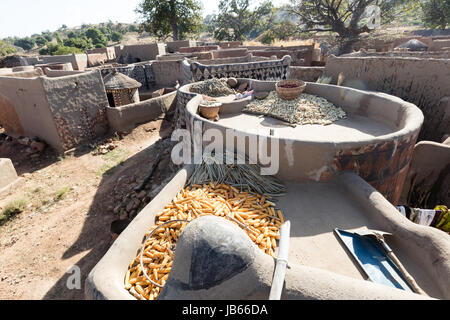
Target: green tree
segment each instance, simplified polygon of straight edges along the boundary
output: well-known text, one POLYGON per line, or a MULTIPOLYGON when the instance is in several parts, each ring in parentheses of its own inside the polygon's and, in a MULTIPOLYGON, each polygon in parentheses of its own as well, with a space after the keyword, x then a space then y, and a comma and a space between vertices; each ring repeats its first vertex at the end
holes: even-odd
POLYGON ((46 45, 48 42, 48 40, 44 37, 40 35, 39 35, 35 38, 35 42, 38 47, 42 47, 46 45))
POLYGON ((61 36, 59 32, 55 32, 54 34, 58 44, 62 44, 63 42, 61 36))
POLYGON ((214 32, 216 28, 216 22, 215 24, 216 19, 216 15, 212 14, 208 14, 203 20, 202 24, 202 28, 201 28, 203 32, 214 33, 214 32))
POLYGON ((67 34, 67 38, 71 39, 72 38, 76 38, 79 36, 73 31, 69 31, 67 34))
POLYGON ((52 53, 52 55, 63 55, 75 53, 83 53, 83 50, 79 49, 79 48, 63 46, 60 45, 57 50, 52 53))
POLYGON ((423 20, 426 26, 432 28, 438 28, 445 29, 447 25, 450 25, 450 0, 428 0, 421 4, 423 12, 423 20))
POLYGON ((215 38, 219 40, 243 40, 251 35, 252 31, 258 31, 251 36, 254 36, 262 32, 261 28, 264 23, 266 17, 272 12, 273 6, 270 1, 266 1, 254 10, 250 9, 251 4, 250 0, 220 0, 219 5, 219 13, 215 20, 216 28, 214 32, 215 38))
POLYGON ((14 41, 14 45, 21 48, 25 50, 31 50, 35 45, 35 40, 29 37, 24 37, 26 38, 21 38, 14 41))
POLYGON ((327 31, 337 33, 339 44, 339 54, 350 53, 354 44, 360 40, 360 34, 374 32, 377 20, 382 24, 390 22, 399 14, 399 10, 407 10, 409 4, 415 2, 410 0, 310 0, 291 0, 288 11, 299 18, 300 22, 297 32, 322 32, 327 31), (380 10, 374 11, 369 16, 368 6, 377 6, 380 10))
POLYGON ((49 43, 46 47, 39 50, 39 54, 42 55, 62 55, 76 53, 83 53, 83 50, 75 47, 70 47, 59 44, 49 43))
POLYGON ((49 42, 51 42, 53 38, 53 37, 50 31, 47 30, 47 31, 42 32, 41 35, 49 42))
POLYGON ((116 31, 111 34, 111 39, 112 41, 117 42, 121 41, 123 38, 123 34, 119 32, 116 31))
POLYGON ((14 46, 9 43, 5 40, 0 40, 0 57, 3 56, 9 55, 14 53, 18 51, 14 48, 14 46))
POLYGON ((99 29, 95 28, 88 28, 85 33, 86 37, 90 39, 95 47, 99 48, 107 46, 108 42, 107 38, 106 37, 99 29))
POLYGON ((63 41, 63 45, 67 47, 73 47, 78 48, 84 50, 90 49, 93 47, 92 43, 88 38, 84 37, 80 38, 76 37, 75 38, 71 37, 73 38, 68 38, 63 41))
POLYGON ((128 32, 138 32, 138 30, 139 30, 137 26, 133 24, 130 24, 128 27, 128 32))
POLYGON ((143 21, 141 24, 141 29, 161 39, 165 39, 171 34, 174 40, 179 40, 184 39, 189 34, 195 34, 199 32, 202 23, 201 8, 200 3, 196 0, 143 0, 136 9, 136 12, 141 15, 143 21))

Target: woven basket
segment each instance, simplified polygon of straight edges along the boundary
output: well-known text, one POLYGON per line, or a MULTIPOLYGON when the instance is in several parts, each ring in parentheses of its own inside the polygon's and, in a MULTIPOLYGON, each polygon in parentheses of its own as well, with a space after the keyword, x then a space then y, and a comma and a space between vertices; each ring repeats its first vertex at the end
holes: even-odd
POLYGON ((281 99, 288 100, 290 100, 298 98, 300 94, 305 90, 306 84, 305 82, 300 80, 291 79, 289 80, 282 80, 277 82, 276 85, 276 91, 278 95, 281 99), (292 88, 282 88, 281 86, 285 85, 287 84, 294 84, 298 85, 298 87, 292 88))
POLYGON ((205 104, 200 103, 199 106, 199 111, 202 116, 208 119, 214 119, 218 114, 220 109, 221 103, 205 104))

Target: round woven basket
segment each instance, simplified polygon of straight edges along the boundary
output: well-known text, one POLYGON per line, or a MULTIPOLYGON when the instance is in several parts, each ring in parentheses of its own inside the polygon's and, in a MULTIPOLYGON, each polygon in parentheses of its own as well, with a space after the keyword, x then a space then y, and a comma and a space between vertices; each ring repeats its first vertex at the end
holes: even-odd
POLYGON ((298 98, 299 96, 304 90, 306 86, 306 83, 301 80, 292 79, 288 80, 282 80, 277 82, 276 85, 276 91, 279 97, 285 100, 290 100, 298 98), (298 86, 294 88, 284 88, 280 86, 286 85, 288 84, 295 84, 298 86))
POLYGON ((214 103, 204 104, 200 103, 199 106, 199 111, 202 116, 208 119, 214 119, 218 114, 220 109, 221 103, 216 103, 218 102, 214 103))

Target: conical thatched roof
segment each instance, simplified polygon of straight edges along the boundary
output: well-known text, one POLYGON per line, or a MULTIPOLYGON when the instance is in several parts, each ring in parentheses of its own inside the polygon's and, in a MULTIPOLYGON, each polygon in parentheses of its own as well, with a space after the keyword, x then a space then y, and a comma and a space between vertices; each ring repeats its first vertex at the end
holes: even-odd
POLYGON ((112 90, 131 89, 138 88, 142 86, 143 85, 139 82, 125 75, 114 70, 114 71, 110 73, 103 79, 106 91, 107 90, 112 90))
POLYGON ((422 42, 418 40, 414 39, 412 39, 398 46, 397 48, 406 48, 411 51, 426 51, 428 48, 428 46, 422 42))

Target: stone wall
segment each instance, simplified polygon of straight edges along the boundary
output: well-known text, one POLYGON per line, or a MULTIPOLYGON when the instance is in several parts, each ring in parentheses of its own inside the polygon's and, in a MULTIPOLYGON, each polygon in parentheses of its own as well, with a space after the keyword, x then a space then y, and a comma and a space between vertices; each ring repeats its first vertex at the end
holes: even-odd
POLYGON ((332 83, 337 83, 338 76, 341 72, 344 79, 342 85, 361 89, 379 91, 397 96, 418 106, 424 114, 425 120, 419 139, 424 140, 440 141, 443 135, 450 131, 449 119, 445 120, 439 106, 442 99, 450 96, 450 59, 430 59, 378 57, 339 57, 329 56, 323 75, 332 77, 332 83), (442 125, 443 120, 448 121, 442 125))

